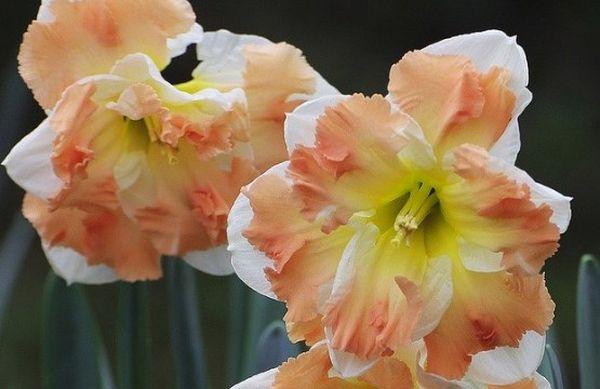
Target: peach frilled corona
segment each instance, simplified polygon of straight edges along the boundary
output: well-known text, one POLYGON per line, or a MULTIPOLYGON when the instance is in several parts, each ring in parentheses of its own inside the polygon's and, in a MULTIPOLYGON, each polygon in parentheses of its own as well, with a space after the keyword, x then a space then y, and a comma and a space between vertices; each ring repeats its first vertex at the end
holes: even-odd
POLYGON ((514 165, 520 145, 517 118, 531 99, 526 58, 516 40, 497 30, 453 37, 408 54, 391 68, 387 96, 328 96, 305 103, 288 115, 284 133, 291 158, 260 176, 243 190, 230 213, 228 233, 233 265, 240 278, 257 291, 287 303, 286 321, 291 339, 312 344, 327 338, 332 365, 345 377, 355 377, 415 341, 424 339, 424 372, 449 380, 464 379, 474 355, 499 347, 517 347, 527 330, 543 335, 553 320, 554 305, 547 291, 541 269, 546 259, 553 255, 570 219, 570 199, 536 182, 514 165))
POLYGON ((286 113, 311 97, 337 92, 310 67, 300 51, 287 43, 275 44, 264 38, 221 31, 205 33, 197 23, 191 6, 186 0, 79 0, 43 0, 38 16, 25 34, 19 57, 20 72, 42 107, 46 109, 49 117, 14 148, 4 162, 10 176, 27 191, 22 211, 40 233, 45 251, 54 270, 70 282, 102 283, 120 279, 131 281, 161 277, 160 255, 179 256, 194 266, 213 275, 233 272, 225 246, 227 215, 242 185, 247 184, 269 165, 286 159, 282 125, 286 113), (160 75, 173 57, 184 53, 188 45, 195 43, 200 63, 189 82, 173 86, 160 75))
POLYGON ((309 350, 295 358, 291 358, 280 366, 254 376, 232 387, 232 389, 283 389, 301 387, 321 389, 398 389, 404 388, 441 389, 455 388, 462 389, 552 389, 546 379, 536 372, 545 352, 545 337, 533 332, 527 332, 518 348, 502 347, 476 354, 468 371, 462 380, 448 380, 425 371, 423 364, 426 359, 426 351, 422 340, 416 341, 395 351, 394 354, 381 357, 374 363, 352 377, 344 377, 343 372, 337 371, 332 362, 330 352, 332 346, 325 341, 320 341, 309 350))

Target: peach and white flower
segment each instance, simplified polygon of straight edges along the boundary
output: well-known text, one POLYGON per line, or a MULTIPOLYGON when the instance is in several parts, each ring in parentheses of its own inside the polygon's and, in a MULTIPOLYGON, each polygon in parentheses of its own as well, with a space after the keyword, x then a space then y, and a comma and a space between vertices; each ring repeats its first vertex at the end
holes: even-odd
POLYGON ((263 37, 252 35, 238 35, 225 30, 205 33, 202 40, 197 46, 197 54, 200 64, 192 73, 193 79, 179 87, 183 90, 193 92, 207 87, 214 88, 224 92, 237 88, 243 88, 247 99, 248 111, 250 144, 254 152, 255 164, 261 172, 288 158, 283 135, 283 125, 286 114, 302 103, 315 96, 322 96, 340 93, 306 63, 300 50, 289 44, 282 42, 276 44, 263 37))
POLYGON ((464 378, 460 380, 450 380, 425 372, 423 365, 426 353, 423 340, 417 341, 396 351, 393 355, 380 357, 375 363, 351 377, 344 376, 330 357, 327 341, 323 341, 316 344, 308 351, 295 358, 291 358, 280 366, 254 376, 232 387, 232 389, 271 389, 298 387, 323 388, 404 389, 418 388, 429 389, 551 389, 548 381, 536 371, 542 359, 545 348, 545 337, 533 332, 527 332, 517 348, 503 347, 473 355, 473 361, 464 378))
POLYGON ((547 258, 556 251, 560 234, 566 230, 570 217, 570 199, 538 183, 513 165, 520 146, 517 118, 529 102, 527 61, 520 45, 498 30, 454 37, 407 54, 390 70, 389 96, 327 96, 302 104, 286 117, 285 137, 291 159, 270 169, 246 187, 236 201, 229 216, 228 236, 233 265, 239 277, 257 292, 287 302, 286 321, 291 338, 314 344, 325 335, 335 362, 337 353, 352 354, 357 362, 343 376, 351 376, 423 337, 426 349, 425 371, 451 381, 464 379, 474 355, 500 347, 516 347, 527 330, 543 334, 552 321, 554 306, 539 272, 547 258))
POLYGON ((4 162, 9 175, 27 192, 22 211, 40 233, 44 249, 54 270, 69 282, 103 283, 119 279, 131 281, 161 277, 160 256, 179 256, 202 271, 219 275, 232 273, 230 258, 225 246, 227 215, 241 187, 261 173, 266 159, 284 159, 279 150, 283 142, 283 120, 285 113, 309 98, 334 91, 308 64, 299 49, 284 43, 275 44, 258 37, 248 38, 227 32, 203 33, 188 2, 184 0, 147 1, 131 0, 52 0, 43 2, 38 16, 25 35, 19 58, 21 73, 49 117, 13 149, 4 162), (197 45, 202 61, 191 82, 172 86, 160 73, 173 56, 182 54, 191 42, 197 45), (228 78, 234 69, 243 81, 236 84, 200 83, 207 78, 228 78), (258 141, 262 120, 270 120, 269 135, 258 141), (225 35, 227 40, 216 41, 212 38, 225 35), (238 67, 229 65, 233 59, 238 67))

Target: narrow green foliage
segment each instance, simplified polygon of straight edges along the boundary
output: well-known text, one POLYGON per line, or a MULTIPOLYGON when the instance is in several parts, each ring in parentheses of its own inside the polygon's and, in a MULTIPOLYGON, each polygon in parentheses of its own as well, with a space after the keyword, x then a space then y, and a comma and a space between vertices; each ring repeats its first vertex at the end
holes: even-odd
POLYGON ((243 356, 244 330, 246 318, 247 304, 249 298, 250 290, 237 276, 233 275, 229 277, 229 303, 228 301, 229 312, 227 334, 227 358, 228 384, 232 385, 242 379, 241 368, 243 356))
POLYGON ((541 374, 547 379, 553 389, 564 389, 564 382, 562 376, 562 372, 558 357, 551 345, 547 344, 545 353, 538 371, 541 374))
POLYGON ((263 296, 251 290, 249 297, 246 325, 244 333, 244 345, 242 367, 243 376, 246 377, 259 372, 254 369, 257 364, 257 358, 256 351, 261 334, 266 326, 275 320, 282 318, 285 310, 283 303, 271 299, 263 296))
POLYGON ((151 366, 149 318, 148 303, 148 285, 142 282, 132 283, 119 282, 118 306, 117 351, 118 384, 119 389, 142 389, 150 387, 151 379, 151 366))
POLYGON ((90 308, 80 286, 67 286, 65 282, 51 272, 47 277, 43 293, 42 332, 42 375, 43 387, 49 389, 59 388, 86 389, 100 388, 105 389, 113 389, 112 377, 108 360, 100 339, 98 328, 93 319, 90 308))
POLYGON ((7 232, 5 232, 0 248, 0 331, 2 327, 2 320, 14 288, 16 279, 24 263, 35 234, 33 229, 27 220, 18 212, 13 218, 7 232))
POLYGON ((582 389, 591 389, 598 388, 600 381, 600 261, 591 255, 585 255, 580 263, 579 274, 577 289, 577 332, 581 386, 582 389))
POLYGON ((181 260, 174 258, 168 258, 166 265, 166 275, 171 343, 178 387, 182 389, 193 389, 208 388, 204 354, 204 347, 201 335, 196 282, 196 271, 181 260))
POLYGON ((302 350, 301 344, 295 344, 291 343, 287 335, 287 331, 284 324, 281 320, 276 320, 266 327, 259 339, 255 353, 257 357, 254 370, 258 372, 265 371, 278 366, 284 362, 289 358, 297 356, 302 350))

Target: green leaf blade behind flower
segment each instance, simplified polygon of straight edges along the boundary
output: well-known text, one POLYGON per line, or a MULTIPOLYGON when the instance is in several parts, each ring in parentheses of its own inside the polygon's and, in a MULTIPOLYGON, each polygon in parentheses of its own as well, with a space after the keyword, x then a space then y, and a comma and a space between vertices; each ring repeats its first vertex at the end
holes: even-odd
POLYGON ((538 367, 538 372, 546 378, 550 384, 552 389, 564 389, 564 382, 562 376, 562 371, 557 354, 549 343, 548 345, 547 343, 545 353, 539 368, 538 367))
POLYGON ((236 275, 231 275, 228 281, 229 297, 228 306, 229 308, 227 332, 227 382, 230 387, 242 379, 242 373, 241 369, 243 357, 244 330, 246 319, 246 312, 248 304, 250 290, 246 286, 236 275))
POLYGON ((16 285, 16 280, 23 266, 35 235, 34 231, 28 221, 19 212, 14 215, 6 233, 4 235, 0 247, 0 330, 1 332, 4 314, 11 298, 13 290, 16 285))
POLYGON ((195 270, 177 258, 168 258, 166 265, 166 275, 171 343, 172 348, 178 387, 182 389, 194 389, 207 388, 208 384, 204 353, 204 346, 201 335, 200 318, 198 305, 195 270))
POLYGON ((80 286, 69 286, 52 272, 48 275, 44 288, 42 306, 42 377, 43 387, 47 389, 71 388, 76 389, 91 389, 95 388, 108 389, 114 388, 109 362, 99 335, 98 327, 93 318, 91 310, 80 286))
POLYGON ((292 357, 295 357, 302 352, 302 346, 298 343, 295 344, 291 343, 287 335, 287 331, 284 324, 281 320, 276 320, 264 329, 259 339, 256 349, 256 361, 254 369, 257 373, 263 372, 278 366, 292 357))
POLYGON ((579 269, 579 275, 577 289, 577 334, 579 358, 579 364, 581 384, 581 389, 592 389, 597 388, 600 381, 600 261, 591 255, 584 255, 581 261, 579 269))
POLYGON ((242 378, 246 378, 258 372, 254 370, 257 363, 257 357, 256 352, 259 342, 262 333, 267 326, 275 320, 282 318, 285 312, 285 307, 282 302, 276 301, 250 290, 248 302, 247 318, 243 341, 243 354, 244 358, 242 362, 242 378))
POLYGON ((117 333, 117 368, 119 389, 143 389, 151 387, 151 360, 150 347, 151 343, 149 323, 148 290, 148 285, 143 282, 130 283, 120 282, 118 286, 118 310, 117 333))

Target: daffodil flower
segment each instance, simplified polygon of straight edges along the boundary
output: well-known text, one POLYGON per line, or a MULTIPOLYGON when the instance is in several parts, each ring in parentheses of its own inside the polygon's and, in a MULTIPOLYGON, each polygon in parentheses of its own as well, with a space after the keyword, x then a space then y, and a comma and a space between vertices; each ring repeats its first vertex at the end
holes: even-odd
POLYGON ((287 117, 284 134, 291 159, 267 171, 244 189, 230 212, 228 234, 233 265, 240 278, 260 293, 287 302, 286 320, 290 337, 313 344, 325 335, 331 347, 332 361, 337 353, 351 354, 360 362, 353 367, 358 371, 424 337, 426 351, 425 372, 451 380, 463 379, 475 354, 499 347, 516 347, 526 330, 543 334, 553 320, 554 306, 539 272, 546 259, 556 251, 560 234, 566 230, 570 217, 569 198, 537 183, 513 164, 520 146, 517 118, 529 101, 527 61, 520 45, 498 30, 454 37, 407 54, 390 70, 389 96, 331 95, 302 104, 287 117))
POLYGON ((464 378, 460 380, 447 380, 442 377, 425 372, 423 365, 426 351, 422 340, 416 341, 398 350, 392 355, 381 357, 373 364, 353 377, 345 377, 337 368, 336 363, 332 361, 329 354, 330 346, 326 341, 319 342, 308 351, 295 358, 291 358, 280 366, 254 376, 232 387, 232 389, 280 389, 292 387, 366 389, 372 388, 385 389, 448 389, 551 389, 548 381, 536 371, 542 359, 545 348, 545 337, 533 332, 527 332, 517 348, 503 347, 475 354, 472 363, 464 378))
POLYGON ((249 126, 249 141, 254 153, 255 166, 262 172, 274 165, 288 158, 283 135, 283 125, 286 114, 312 97, 340 93, 309 66, 303 58, 300 50, 287 43, 274 43, 260 36, 234 34, 226 30, 205 33, 201 42, 197 46, 197 57, 201 62, 192 74, 193 80, 179 86, 183 91, 194 92, 210 86, 224 92, 237 88, 243 88, 247 99, 249 126))
POLYGON ((181 0, 152 1, 124 0, 78 1, 55 0, 43 2, 38 17, 26 33, 19 58, 21 73, 42 106, 47 109, 48 118, 13 149, 4 162, 9 175, 27 191, 22 211, 39 232, 52 268, 69 282, 102 283, 120 279, 132 281, 161 277, 160 256, 178 256, 202 271, 218 275, 233 272, 225 245, 227 216, 241 186, 251 181, 264 169, 264 158, 283 160, 279 150, 283 144, 283 118, 286 112, 309 98, 334 91, 308 64, 299 49, 285 43, 275 44, 261 37, 239 36, 225 31, 204 34, 188 2, 181 0), (202 61, 191 82, 173 86, 159 73, 174 56, 182 54, 190 43, 196 43, 202 61), (256 142, 259 124, 262 119, 269 120, 270 137, 256 142), (226 82, 236 76, 237 84, 226 82))

